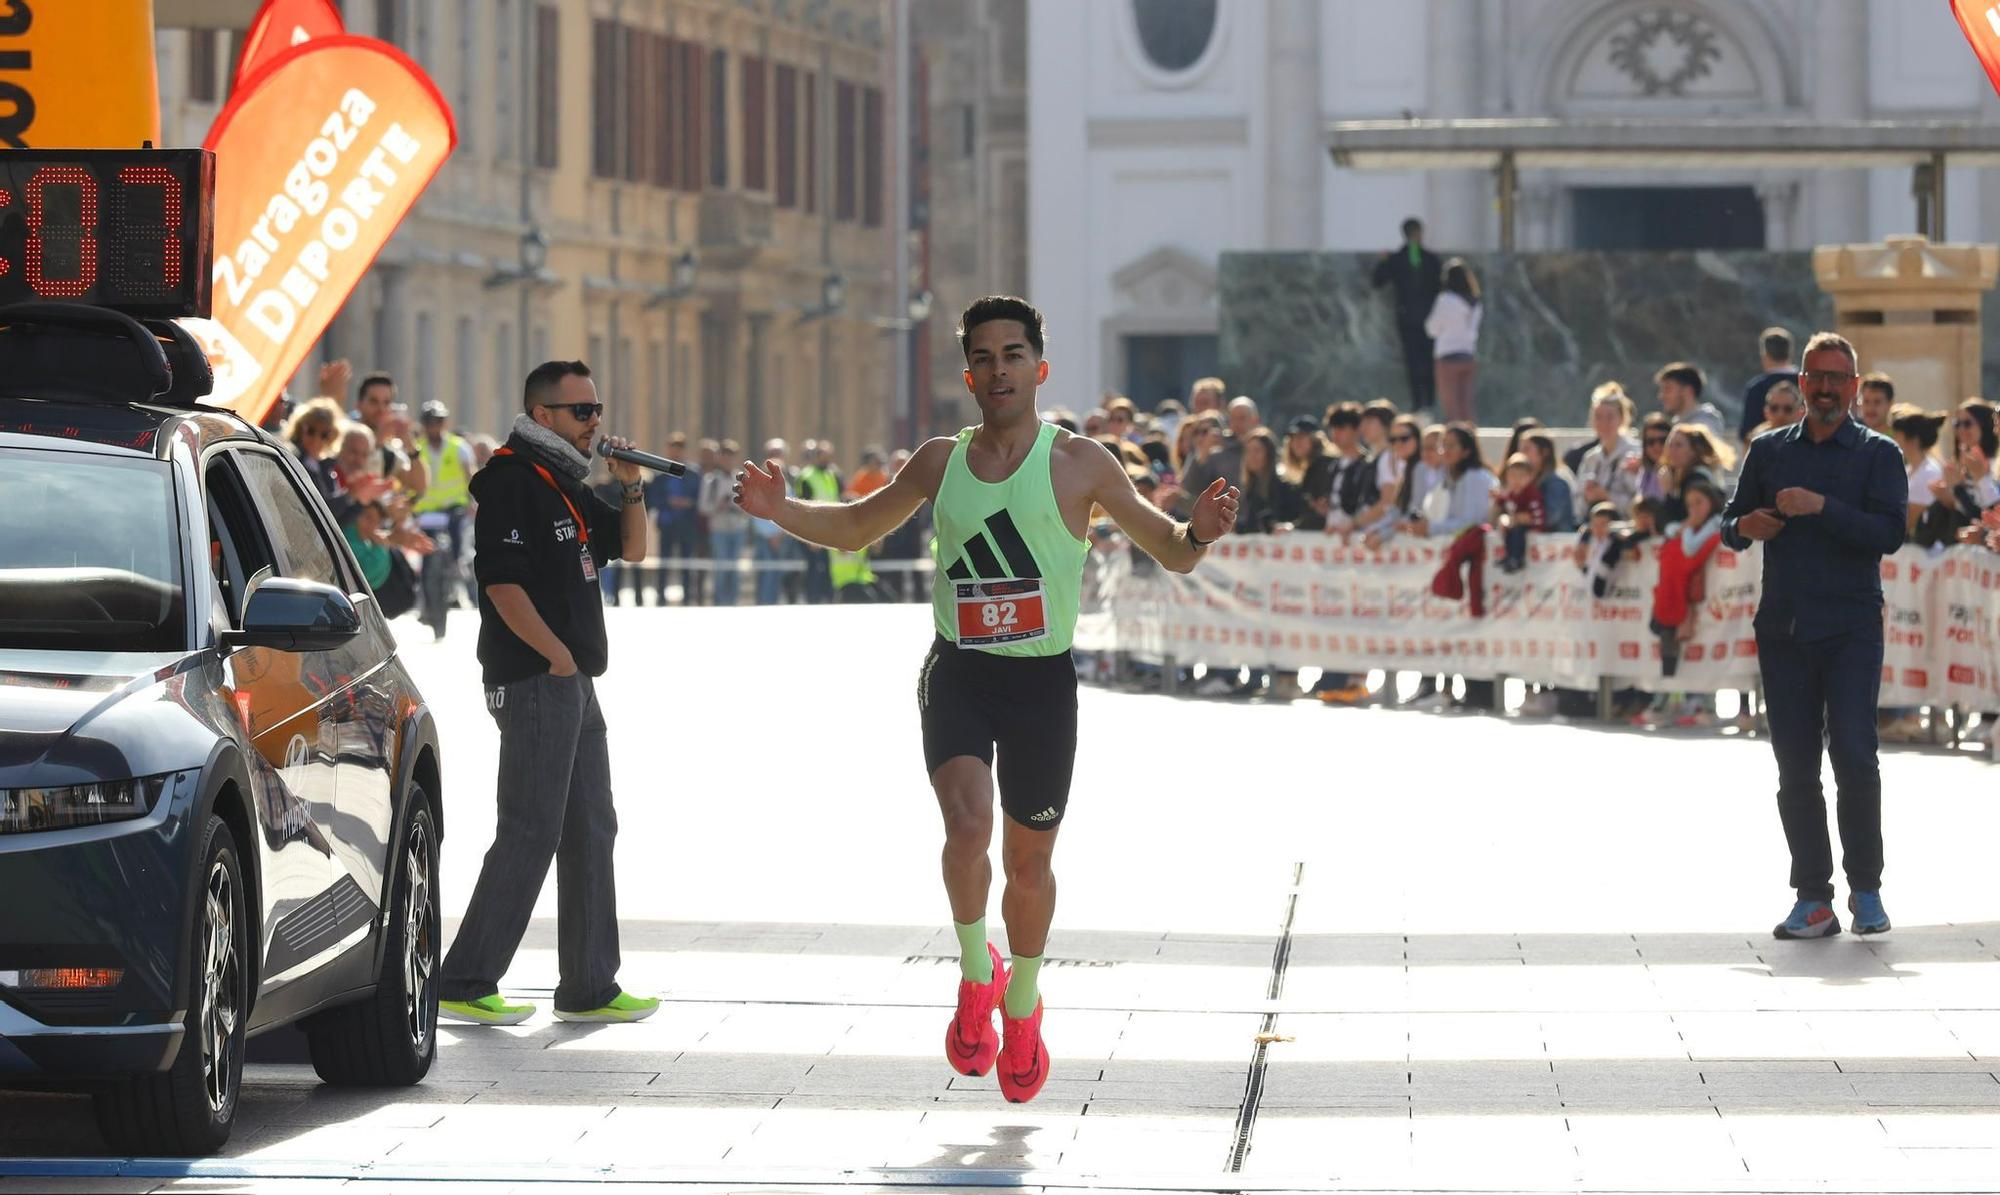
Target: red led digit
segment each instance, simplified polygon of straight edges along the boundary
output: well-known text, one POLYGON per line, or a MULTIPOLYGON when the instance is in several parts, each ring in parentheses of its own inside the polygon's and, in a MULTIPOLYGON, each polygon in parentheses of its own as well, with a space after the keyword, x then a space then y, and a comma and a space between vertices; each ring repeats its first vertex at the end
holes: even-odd
MULTIPOLYGON (((182 263, 182 243, 179 235, 182 219, 181 179, 165 167, 151 166, 128 166, 121 169, 118 177, 125 187, 158 186, 162 189, 162 216, 156 232, 160 239, 161 263, 159 278, 145 280, 150 284, 162 285, 171 290, 180 286, 182 263)), ((144 229, 145 225, 133 224, 134 231, 144 229)))
MULTIPOLYGON (((11 272, 12 264, 10 260, 4 257, 0 257, 0 278, 5 278, 11 272)), ((12 195, 10 191, 0 189, 0 210, 7 208, 12 203, 12 195)))
POLYGON ((29 234, 26 244, 26 282, 37 295, 46 298, 78 298, 94 288, 97 276, 97 184, 91 173, 79 166, 49 166, 38 169, 26 189, 29 234), (78 186, 80 198, 78 220, 74 228, 45 227, 45 190, 50 186, 78 186), (58 245, 76 244, 77 277, 69 279, 50 279, 44 273, 44 246, 52 243, 58 245))

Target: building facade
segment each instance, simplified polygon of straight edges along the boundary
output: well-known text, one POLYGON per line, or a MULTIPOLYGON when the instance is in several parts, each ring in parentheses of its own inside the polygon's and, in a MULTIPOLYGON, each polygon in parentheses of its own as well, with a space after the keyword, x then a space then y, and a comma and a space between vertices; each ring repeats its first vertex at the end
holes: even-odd
MULTIPOLYGON (((1890 119, 1993 120, 2000 107, 1946 6, 1890 0, 1401 0, 1028 0, 1029 291, 1051 318, 1053 376, 1068 379, 1074 406, 1102 389, 1124 392, 1146 405, 1177 394, 1216 361, 1216 262, 1228 250, 1387 250, 1404 216, 1424 218, 1433 247, 1476 252, 1498 247, 1494 182, 1475 170, 1362 173, 1336 168, 1324 147, 1328 121, 1367 119, 1485 117, 1568 119, 1618 117, 1836 122, 1890 119)), ((1518 249, 1801 249, 1913 230, 1916 218, 1909 170, 1703 169, 1663 160, 1653 169, 1524 171, 1519 181, 1518 249)), ((1947 181, 1950 240, 2000 235, 2000 182, 1987 171, 1954 170, 1947 181)))
POLYGON ((915 349, 921 381, 916 433, 948 432, 978 419, 962 379, 964 358, 953 333, 957 316, 969 302, 988 294, 1028 294, 1027 0, 911 0, 913 43, 912 92, 916 116, 911 144, 915 175, 910 227, 919 285, 934 294, 934 315, 918 333, 915 349))
MULTIPOLYGON (((394 42, 425 67, 455 111, 460 144, 297 377, 291 393, 311 394, 321 360, 346 357, 358 371, 390 370, 410 404, 441 399, 466 431, 502 435, 516 412, 525 371, 547 358, 586 359, 612 409, 608 429, 659 446, 671 430, 755 444, 770 436, 833 438, 845 460, 892 430, 887 377, 897 348, 877 324, 895 310, 890 157, 894 81, 891 9, 880 0, 344 0, 349 30, 394 42)), ((163 135, 169 144, 199 144, 227 95, 240 34, 163 28, 158 39, 163 135)))

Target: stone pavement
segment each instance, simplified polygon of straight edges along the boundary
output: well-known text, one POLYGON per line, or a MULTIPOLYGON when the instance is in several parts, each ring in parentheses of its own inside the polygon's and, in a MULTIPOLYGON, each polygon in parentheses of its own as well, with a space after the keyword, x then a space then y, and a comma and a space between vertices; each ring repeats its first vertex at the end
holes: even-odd
MULTIPOLYGON (((660 1016, 639 1026, 566 1026, 544 1015, 512 1030, 445 1028, 439 1069, 413 1091, 334 1092, 296 1061, 254 1064, 229 1158, 195 1164, 100 1161, 86 1108, 70 1097, 0 1097, 1 1191, 492 1189, 544 1192, 604 1183, 744 1190, 910 1187, 1190 1190, 1951 1191, 2000 1189, 2000 898, 1990 880, 2000 815, 1988 764, 1937 750, 1887 755, 1890 935, 1779 944, 1767 929, 1789 906, 1765 744, 1718 734, 1640 734, 1515 720, 1188 701, 1087 689, 1076 801, 1057 860, 1064 893, 1044 979, 1054 1077, 1033 1105, 1005 1105, 991 1080, 956 1077, 938 1054, 957 974, 935 878, 936 832, 916 762, 911 689, 924 616, 902 610, 614 612, 613 631, 638 660, 605 678, 620 793, 624 983, 670 997, 660 1016), (814 690, 837 696, 840 709, 801 707, 814 690)), ((491 832, 491 722, 461 693, 471 623, 407 653, 448 724, 447 887, 461 903, 491 832)), ((553 920, 539 917, 506 985, 545 1006, 554 983, 553 920)))

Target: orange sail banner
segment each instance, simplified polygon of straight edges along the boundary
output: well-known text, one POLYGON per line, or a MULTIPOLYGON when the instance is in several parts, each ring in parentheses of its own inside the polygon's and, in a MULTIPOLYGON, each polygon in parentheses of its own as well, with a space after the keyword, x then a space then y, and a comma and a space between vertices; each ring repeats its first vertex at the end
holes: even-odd
POLYGON ((205 146, 216 154, 214 295, 212 319, 183 321, 208 351, 217 375, 212 399, 259 423, 456 144, 451 109, 419 66, 390 44, 343 34, 311 40, 282 52, 243 84, 212 127, 205 146))
POLYGON ((159 141, 158 87, 155 64, 152 0, 94 0, 51 3, 0 0, 0 149, 140 148, 143 143, 159 141))
POLYGON ((234 77, 237 88, 285 50, 313 39, 339 35, 345 31, 341 15, 329 0, 266 0, 246 32, 234 77))
POLYGON ((1952 10, 1992 84, 2000 90, 2000 4, 1989 0, 1952 0, 1952 10))

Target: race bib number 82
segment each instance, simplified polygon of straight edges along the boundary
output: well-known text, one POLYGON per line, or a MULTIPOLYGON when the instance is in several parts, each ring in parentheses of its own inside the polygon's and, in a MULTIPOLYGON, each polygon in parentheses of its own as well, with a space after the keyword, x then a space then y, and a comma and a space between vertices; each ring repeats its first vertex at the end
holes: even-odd
POLYGON ((1033 641, 1047 637, 1048 632, 1042 583, 1038 578, 984 582, 959 582, 955 587, 957 618, 957 643, 962 648, 981 648, 1033 641))

